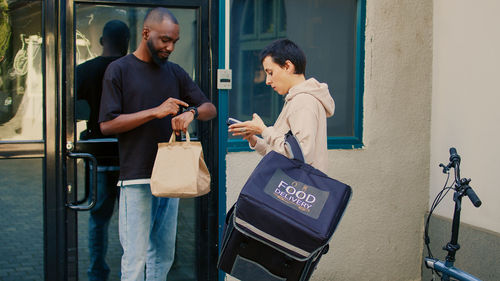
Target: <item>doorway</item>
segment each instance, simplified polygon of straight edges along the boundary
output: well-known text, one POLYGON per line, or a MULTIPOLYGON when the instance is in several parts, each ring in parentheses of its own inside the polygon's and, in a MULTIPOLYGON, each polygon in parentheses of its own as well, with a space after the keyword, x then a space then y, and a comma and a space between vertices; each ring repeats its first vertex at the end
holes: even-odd
MULTIPOLYGON (((7 13, 10 27, 6 51, 0 54, 0 78, 0 159, 0 176, 4 179, 0 185, 0 212, 6 216, 0 234, 25 247, 7 247, 0 249, 0 267, 11 275, 23 268, 30 268, 27 272, 20 272, 21 280, 30 274, 37 274, 33 280, 86 280, 89 266, 89 212, 95 175, 99 167, 93 165, 92 158, 107 159, 110 167, 116 167, 117 151, 117 140, 113 138, 92 139, 87 137, 90 112, 78 92, 78 66, 102 54, 101 38, 104 25, 111 20, 121 20, 131 29, 128 53, 134 51, 140 41, 143 18, 150 7, 161 6, 169 8, 178 19, 181 30, 181 38, 169 59, 185 69, 213 103, 218 104, 212 80, 217 58, 212 50, 216 29, 212 22, 217 16, 211 1, 4 1, 0 0, 1 14, 7 13), (19 256, 19 263, 7 263, 12 255, 19 256), (7 8, 3 9, 2 2, 6 2, 7 8), (15 271, 8 271, 11 266, 15 271)), ((191 138, 201 140, 206 161, 212 176, 212 193, 195 199, 181 199, 179 211, 175 261, 167 280, 216 280, 217 240, 217 154, 217 121, 195 123, 190 129, 191 138)), ((109 224, 106 261, 110 269, 109 280, 119 280, 121 252, 117 224, 117 202, 109 224)), ((110 168, 109 173, 117 172, 110 168)))

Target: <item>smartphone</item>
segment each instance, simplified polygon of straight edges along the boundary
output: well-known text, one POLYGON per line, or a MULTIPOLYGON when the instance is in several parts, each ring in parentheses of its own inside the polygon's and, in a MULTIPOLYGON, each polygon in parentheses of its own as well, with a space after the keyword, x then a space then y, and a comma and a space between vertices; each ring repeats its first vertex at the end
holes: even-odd
POLYGON ((228 126, 234 124, 243 122, 234 118, 228 118, 226 122, 228 126))

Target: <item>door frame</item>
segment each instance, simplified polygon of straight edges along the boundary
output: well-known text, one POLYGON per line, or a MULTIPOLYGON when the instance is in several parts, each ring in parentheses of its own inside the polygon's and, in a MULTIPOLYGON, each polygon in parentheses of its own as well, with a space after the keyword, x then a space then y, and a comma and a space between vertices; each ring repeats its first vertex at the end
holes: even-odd
MULTIPOLYGON (((72 42, 73 31, 74 3, 104 4, 149 7, 162 6, 173 8, 199 8, 200 31, 198 72, 200 77, 199 86, 214 104, 219 104, 215 81, 218 58, 218 24, 219 0, 179 0, 175 1, 109 0, 84 0, 80 1, 66 0, 44 0, 43 5, 43 23, 44 53, 45 60, 43 64, 44 74, 45 107, 44 186, 44 250, 45 280, 78 280, 77 219, 76 211, 70 209, 65 206, 68 199, 67 188, 67 152, 66 143, 73 133, 66 124, 67 116, 73 113, 69 101, 73 96, 74 63, 72 42)), ((206 161, 212 175, 211 194, 197 200, 197 223, 200 228, 198 234, 201 238, 197 256, 201 257, 198 263, 198 280, 217 280, 218 274, 216 267, 218 252, 218 228, 219 185, 218 172, 219 168, 218 127, 217 118, 209 122, 199 122, 199 129, 206 161)))

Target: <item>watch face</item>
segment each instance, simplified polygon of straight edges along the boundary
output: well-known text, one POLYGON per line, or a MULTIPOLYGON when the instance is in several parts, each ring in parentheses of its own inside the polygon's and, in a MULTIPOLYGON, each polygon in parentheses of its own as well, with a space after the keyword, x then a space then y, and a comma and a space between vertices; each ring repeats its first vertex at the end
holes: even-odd
POLYGON ((193 111, 194 116, 195 120, 198 116, 198 111, 196 107, 189 107, 188 106, 187 111, 193 111))

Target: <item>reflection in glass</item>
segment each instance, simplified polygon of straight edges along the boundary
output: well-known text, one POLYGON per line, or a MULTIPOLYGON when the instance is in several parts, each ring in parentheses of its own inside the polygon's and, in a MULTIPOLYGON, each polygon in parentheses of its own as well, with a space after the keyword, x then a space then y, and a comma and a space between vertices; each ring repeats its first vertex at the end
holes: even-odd
POLYGON ((288 38, 297 43, 305 52, 307 59, 306 78, 314 77, 321 82, 327 83, 336 104, 335 114, 333 118, 328 118, 328 136, 354 136, 354 129, 355 65, 356 11, 357 1, 349 0, 323 0, 311 1, 289 0, 234 0, 231 7, 231 47, 230 62, 233 73, 233 88, 229 97, 229 116, 242 120, 251 119, 251 113, 258 113, 267 125, 272 125, 277 118, 283 104, 283 98, 272 91, 270 87, 265 85, 265 79, 258 56, 260 50, 273 41, 282 38, 288 38), (254 22, 258 22, 258 29, 254 27, 254 22))
MULTIPOLYGON (((76 11, 75 22, 76 28, 75 41, 75 66, 98 56, 102 53, 102 47, 100 41, 103 26, 107 22, 114 19, 123 21, 129 26, 131 36, 129 46, 129 52, 133 52, 137 47, 141 40, 142 34, 142 22, 149 8, 142 8, 122 6, 93 5, 85 4, 76 4, 76 11)), ((197 11, 192 9, 179 9, 171 8, 172 13, 175 15, 179 22, 181 38, 176 44, 175 49, 169 58, 169 60, 180 65, 191 77, 195 81, 199 83, 196 64, 198 60, 197 43, 198 34, 197 19, 197 11)), ((75 112, 80 114, 77 118, 76 134, 78 138, 80 134, 85 129, 87 120, 84 118, 86 108, 85 104, 76 103, 75 112)), ((198 137, 196 122, 193 122, 189 129, 191 137, 195 139, 198 137)))
MULTIPOLYGON (((121 6, 93 5, 78 2, 75 6, 75 67, 104 53, 100 42, 104 25, 111 20, 119 20, 125 23, 130 30, 129 54, 136 49, 142 38, 142 24, 148 8, 121 6)), ((175 260, 168 276, 168 280, 196 280, 197 258, 196 235, 198 231, 196 221, 196 199, 181 199, 179 204, 178 225, 175 260)), ((171 10, 179 21, 180 31, 180 39, 176 44, 175 49, 169 60, 178 64, 188 72, 194 80, 198 82, 198 32, 199 28, 197 11, 193 9, 172 9, 171 10)), ((109 223, 108 236, 108 249, 106 259, 111 271, 108 280, 119 280, 122 251, 118 235, 118 207, 115 203, 115 211, 109 223)), ((87 280, 87 271, 89 267, 88 226, 89 212, 80 212, 78 216, 79 233, 78 234, 79 280, 87 280)), ((84 143, 86 138, 79 138, 87 128, 87 122, 89 117, 88 108, 77 99, 79 94, 75 88, 75 133, 80 143, 84 143)), ((85 151, 98 156, 98 152, 109 139, 101 139, 99 140, 91 140, 93 151, 85 151)), ((78 169, 79 192, 81 193, 85 184, 85 166, 81 163, 78 169)), ((197 138, 196 123, 190 126, 191 137, 197 138)), ((79 79, 75 70, 75 82, 79 79)), ((80 198, 84 196, 80 194, 80 198)))
POLYGON ((0 0, 0 124, 0 140, 41 140, 43 136, 43 99, 42 58, 41 15, 41 1, 34 2, 28 1, 12 1, 0 0))
POLYGON ((244 15, 243 22, 245 23, 241 25, 242 33, 244 35, 254 35, 255 33, 255 12, 254 14, 255 9, 254 2, 249 0, 246 4, 247 6, 245 10, 247 11, 244 15))
POLYGON ((44 280, 44 274, 43 208, 42 159, 5 159, 0 161, 0 215, 0 235, 2 242, 0 249, 0 280, 44 280))
POLYGON ((284 35, 286 35, 286 13, 285 6, 283 2, 285 0, 279 0, 278 3, 279 14, 278 19, 279 19, 278 24, 278 31, 284 35))
POLYGON ((274 5, 276 1, 272 0, 261 0, 260 9, 261 13, 261 17, 260 26, 261 26, 260 33, 263 34, 267 34, 271 36, 274 35, 276 25, 274 15, 274 5))

